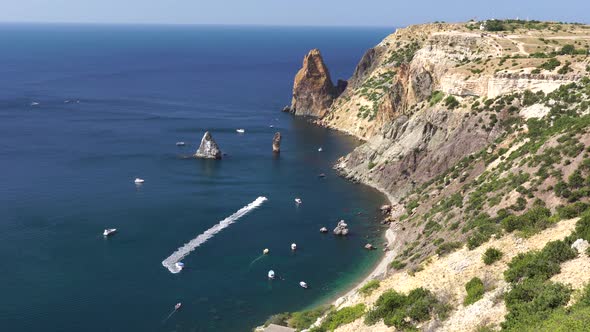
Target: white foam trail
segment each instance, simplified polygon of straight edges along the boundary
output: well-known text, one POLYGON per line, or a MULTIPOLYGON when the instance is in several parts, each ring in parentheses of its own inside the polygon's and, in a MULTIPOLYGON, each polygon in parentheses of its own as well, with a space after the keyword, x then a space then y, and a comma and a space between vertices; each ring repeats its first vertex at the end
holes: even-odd
POLYGON ((251 203, 245 206, 236 212, 196 237, 178 249, 167 258, 162 261, 162 265, 168 269, 172 273, 179 273, 181 270, 177 268, 175 264, 180 261, 197 248, 222 230, 230 225, 249 212, 258 207, 267 200, 267 197, 259 197, 251 203))

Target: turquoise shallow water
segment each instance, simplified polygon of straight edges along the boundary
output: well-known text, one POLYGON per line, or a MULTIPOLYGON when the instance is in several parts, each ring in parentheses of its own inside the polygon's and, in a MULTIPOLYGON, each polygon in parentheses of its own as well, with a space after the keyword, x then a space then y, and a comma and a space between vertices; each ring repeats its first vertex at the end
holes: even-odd
POLYGON ((374 190, 339 179, 330 168, 335 160, 359 144, 356 139, 318 127, 278 111, 289 100, 293 77, 308 49, 320 47, 335 79, 350 76, 362 53, 389 33, 390 29, 152 26, 0 25, 0 42, 5 46, 0 56, 0 250, 2 297, 0 301, 0 326, 7 331, 247 331, 273 313, 298 310, 332 297, 351 286, 380 259, 380 251, 368 252, 361 248, 368 241, 379 243, 383 229, 376 223, 377 208, 386 199, 374 190), (174 276, 160 262, 177 248, 261 195, 269 201, 210 239, 185 259, 186 270, 174 276), (227 157, 220 161, 186 159, 196 148, 205 129, 211 131, 227 157), (334 227, 339 219, 346 219, 353 233, 345 239, 318 233, 320 226, 334 227), (271 138, 278 129, 284 135, 281 156, 271 155, 271 138), (120 232, 107 240, 100 235, 105 227, 119 227, 120 232), (175 303, 183 301, 183 309, 162 324, 175 303), (267 281, 267 270, 274 269, 283 280, 267 281), (145 178, 145 184, 139 187, 132 183, 135 177, 145 178), (311 285, 307 291, 298 286, 299 279, 311 285), (263 248, 270 248, 271 255, 259 258, 263 248), (294 254, 288 247, 295 241, 299 249, 294 254), (294 205, 295 196, 304 199, 300 207, 294 205), (243 127, 247 133, 239 136, 234 129, 243 127), (186 141, 188 146, 177 148, 176 141, 186 141))

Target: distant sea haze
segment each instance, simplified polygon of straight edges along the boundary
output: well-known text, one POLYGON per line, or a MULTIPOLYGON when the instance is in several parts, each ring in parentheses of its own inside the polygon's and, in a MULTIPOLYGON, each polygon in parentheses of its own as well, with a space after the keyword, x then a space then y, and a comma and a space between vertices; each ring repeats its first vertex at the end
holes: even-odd
POLYGON ((388 29, 227 27, 223 26, 140 26, 0 24, 0 126, 0 258, 4 265, 0 278, 3 291, 0 306, 0 325, 4 331, 248 331, 274 313, 299 310, 327 300, 351 287, 379 260, 381 253, 362 249, 367 242, 380 243, 383 230, 376 220, 376 210, 386 199, 374 190, 339 178, 331 168, 336 159, 360 144, 353 138, 321 128, 279 111, 290 99, 293 78, 307 50, 320 48, 334 80, 349 77, 362 54, 392 31, 388 29), (269 200, 216 234, 183 259, 185 269, 173 275, 161 263, 178 248, 261 196, 269 200), (190 157, 207 129, 227 155, 221 160, 198 160, 190 157), (322 226, 332 230, 340 219, 346 220, 352 233, 345 239, 318 232, 322 226), (280 156, 272 154, 272 137, 279 130, 283 138, 280 156), (117 233, 105 239, 102 234, 104 228, 118 228, 117 233), (163 322, 178 302, 183 302, 182 309, 163 322), (267 272, 272 269, 279 278, 269 282, 267 272), (303 279, 311 287, 306 291, 298 285, 303 279), (146 181, 139 186, 133 182, 138 176, 146 181), (295 253, 290 248, 291 242, 298 244, 295 253), (303 200, 298 207, 294 201, 297 196, 303 200))

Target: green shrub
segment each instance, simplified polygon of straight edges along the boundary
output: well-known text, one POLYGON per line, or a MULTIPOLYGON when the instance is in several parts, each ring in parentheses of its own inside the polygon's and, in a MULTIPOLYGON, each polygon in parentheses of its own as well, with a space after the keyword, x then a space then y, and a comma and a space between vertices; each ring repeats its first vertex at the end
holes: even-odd
POLYGON ((308 328, 311 324, 315 323, 318 318, 322 316, 327 309, 326 307, 322 307, 314 309, 292 313, 290 318, 288 322, 288 325, 293 328, 300 330, 308 328))
POLYGON ((370 295, 373 291, 379 287, 380 283, 380 281, 378 280, 372 280, 368 282, 363 286, 359 289, 359 292, 365 296, 370 295))
POLYGON ((521 332, 564 332, 585 331, 589 331, 588 327, 590 326, 590 307, 585 306, 581 307, 574 307, 568 310, 569 309, 560 308, 555 310, 549 315, 541 321, 533 324, 523 324, 519 327, 521 332))
POLYGON ((350 323, 363 316, 365 312, 365 305, 361 303, 351 307, 345 307, 336 311, 331 311, 326 317, 323 321, 320 327, 317 331, 332 331, 342 325, 350 323))
POLYGON ((580 202, 576 202, 565 206, 561 206, 557 207, 557 213, 560 219, 568 219, 573 218, 579 216, 590 207, 587 203, 580 202))
POLYGON ((445 315, 448 309, 445 305, 441 304, 431 292, 423 288, 418 288, 411 291, 408 295, 404 295, 393 290, 388 291, 382 294, 376 302, 374 308, 366 314, 365 323, 372 326, 382 318, 387 326, 394 326, 398 329, 402 330, 413 329, 412 323, 417 322, 422 322, 428 320, 434 315, 445 315))
POLYGON ((288 325, 288 322, 291 315, 287 311, 283 313, 275 314, 268 318, 264 324, 265 327, 271 324, 281 325, 284 326, 288 325))
POLYGON ((445 94, 443 92, 439 91, 434 91, 429 98, 429 105, 432 106, 436 105, 437 104, 443 99, 445 94))
POLYGON ((481 279, 474 277, 470 281, 466 283, 465 288, 467 292, 467 295, 462 303, 466 306, 476 302, 482 298, 485 292, 485 288, 483 283, 481 279))
POLYGON ((533 323, 542 321, 554 310, 567 304, 570 298, 572 289, 559 283, 545 282, 539 279, 528 279, 523 282, 513 287, 513 289, 505 295, 505 301, 508 312, 502 325, 503 329, 514 331, 520 331, 533 323))
POLYGON ((464 245, 460 242, 447 242, 442 244, 436 249, 436 253, 440 256, 443 256, 457 249, 462 247, 464 245))
POLYGON ((444 99, 444 104, 448 109, 452 110, 458 107, 459 106, 459 102, 458 101, 454 96, 450 95, 444 99))
POLYGON ((368 165, 368 169, 370 170, 376 166, 377 164, 375 162, 371 161, 369 161, 368 165))
POLYGON ((571 248, 565 241, 551 241, 540 251, 531 251, 526 253, 522 253, 513 258, 508 265, 508 269, 504 272, 504 276, 507 281, 513 283, 526 279, 534 279, 547 280, 552 276, 560 272, 560 263, 575 258, 577 254, 576 250, 571 248))
POLYGON ((495 248, 491 247, 486 250, 483 255, 483 261, 486 265, 490 265, 499 260, 502 258, 503 254, 501 251, 495 248))
POLYGON ((550 219, 551 213, 549 209, 539 206, 537 206, 530 209, 523 214, 519 216, 510 215, 502 220, 502 227, 508 232, 518 230, 523 232, 525 236, 531 235, 548 227, 551 223, 550 219))
POLYGON ((579 238, 586 239, 584 240, 590 241, 590 213, 584 213, 578 221, 577 220, 575 231, 576 237, 579 238))
POLYGON ((395 260, 390 263, 390 267, 395 269, 398 270, 403 269, 406 265, 406 263, 404 263, 398 260, 395 260))
POLYGON ((539 66, 539 68, 540 68, 551 71, 561 65, 561 62, 555 58, 551 58, 546 61, 546 62, 539 66))

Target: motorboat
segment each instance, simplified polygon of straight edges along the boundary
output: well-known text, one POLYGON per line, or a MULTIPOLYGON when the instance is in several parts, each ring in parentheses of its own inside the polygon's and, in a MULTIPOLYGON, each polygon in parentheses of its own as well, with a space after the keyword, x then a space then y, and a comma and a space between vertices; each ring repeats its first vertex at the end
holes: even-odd
POLYGON ((264 256, 265 255, 269 253, 269 249, 267 248, 266 247, 263 251, 264 256))
POLYGON ((326 176, 326 174, 325 173, 321 173, 317 176, 320 178, 325 178, 326 176))
POLYGON ((323 150, 321 146, 319 149, 318 147, 318 152, 322 152, 323 150))
POLYGON ((141 184, 145 182, 145 180, 140 178, 136 178, 134 181, 135 184, 141 184))
POLYGON ((239 133, 245 133, 245 129, 236 129, 236 132, 239 133))
POLYGON ((328 231, 329 230, 325 227, 322 227, 320 230, 321 233, 327 233, 328 231))
POLYGON ((272 270, 271 269, 268 273, 268 278, 272 280, 273 279, 275 278, 275 272, 272 270))
POLYGON ((180 262, 177 262, 173 265, 175 265, 175 267, 178 271, 178 272, 182 271, 184 267, 184 263, 180 262))
POLYGON ((307 289, 308 287, 307 283, 303 281, 300 281, 299 285, 303 288, 307 289))
POLYGON ((295 198, 295 201, 297 205, 302 204, 302 200, 299 198, 295 198))
POLYGON ((291 250, 294 251, 296 250, 297 246, 295 243, 292 243, 291 246, 291 250))
POLYGON ((39 102, 36 102, 34 101, 30 103, 31 106, 35 106, 39 105, 39 102))
POLYGON ((182 304, 180 301, 179 303, 178 303, 174 306, 174 310, 179 310, 181 308, 182 304))
POLYGON ((117 231, 117 229, 115 228, 111 228, 109 229, 105 229, 103 232, 103 236, 109 236, 117 231))
POLYGON ((176 142, 176 146, 185 146, 186 145, 184 141, 178 141, 180 142, 176 142))

